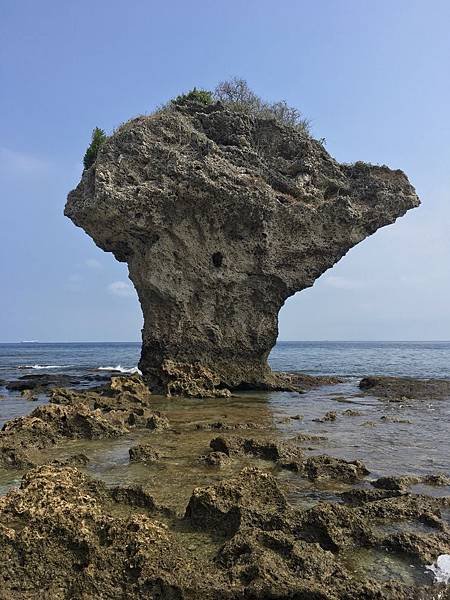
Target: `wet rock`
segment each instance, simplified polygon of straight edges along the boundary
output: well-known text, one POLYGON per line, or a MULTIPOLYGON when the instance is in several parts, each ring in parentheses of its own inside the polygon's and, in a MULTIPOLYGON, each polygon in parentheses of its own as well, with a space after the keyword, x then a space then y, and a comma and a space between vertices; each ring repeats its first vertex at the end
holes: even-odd
POLYGON ((363 478, 370 473, 362 462, 357 460, 353 461, 346 461, 346 460, 326 455, 321 455, 317 456, 312 456, 306 459, 302 466, 302 470, 311 481, 328 478, 340 481, 351 483, 363 478))
POLYGON ((322 417, 313 419, 313 421, 321 423, 332 422, 336 421, 337 415, 336 411, 329 411, 322 417))
POLYGON ((281 531, 263 531, 256 529, 246 529, 240 531, 219 550, 216 562, 230 574, 231 582, 234 586, 245 584, 248 598, 305 598, 323 599, 330 598, 329 593, 349 577, 344 568, 340 565, 331 552, 324 550, 317 544, 297 540, 292 536, 281 531))
POLYGON ((264 424, 249 422, 233 423, 229 423, 222 421, 216 421, 218 422, 206 423, 199 423, 195 424, 195 429, 200 430, 217 431, 249 430, 247 429, 253 430, 266 429, 270 426, 264 424))
POLYGON ((314 442, 324 442, 328 440, 328 438, 327 437, 314 434, 300 433, 295 436, 295 440, 299 443, 314 442))
POLYGON ((266 360, 278 334, 278 312, 288 297, 309 286, 357 243, 420 203, 414 189, 402 172, 359 162, 353 165, 339 165, 319 143, 297 128, 285 126, 273 119, 252 116, 231 110, 219 103, 207 107, 192 103, 131 120, 108 137, 91 168, 84 171, 78 187, 69 194, 64 213, 93 237, 97 245, 128 264, 130 277, 137 289, 144 315, 143 341, 140 367, 152 390, 172 394, 201 396, 226 395, 226 389, 270 384, 275 379, 266 360))
POLYGON ((450 486, 450 477, 444 474, 430 474, 422 476, 409 475, 399 476, 392 476, 382 477, 372 482, 371 482, 374 487, 388 490, 396 490, 405 491, 410 487, 419 483, 434 486, 450 486))
POLYGON ((446 398, 450 397, 450 380, 441 380, 433 379, 423 380, 411 378, 407 378, 385 377, 377 376, 363 378, 359 384, 361 390, 377 397, 396 400, 414 399, 421 400, 429 400, 446 398))
POLYGON ((420 482, 420 477, 414 476, 389 476, 383 477, 371 482, 374 487, 387 490, 395 490, 404 491, 408 489, 411 485, 416 484, 420 482))
POLYGON ((23 478, 20 488, 0 499, 0 589, 3 598, 105 598, 116 600, 124 598, 208 598, 221 582, 219 572, 214 579, 181 548, 165 525, 151 519, 143 512, 122 517, 107 514, 105 500, 110 497, 105 487, 70 467, 45 466, 31 471, 23 478))
POLYGON ((294 415, 290 416, 290 419, 295 420, 302 420, 304 419, 304 415, 298 414, 296 415, 294 415))
POLYGON ((52 464, 59 466, 71 466, 82 467, 87 465, 90 461, 86 455, 82 453, 78 453, 66 458, 62 460, 55 460, 52 464))
POLYGON ((398 417, 384 415, 380 417, 380 420, 390 423, 408 424, 412 424, 412 421, 411 421, 407 419, 403 419, 398 417))
POLYGON ((173 511, 169 508, 162 505, 156 501, 151 491, 144 486, 140 485, 135 485, 133 486, 116 486, 109 490, 111 497, 115 502, 129 506, 141 508, 145 509, 147 514, 168 516, 170 517, 174 517, 173 511))
POLYGON ((404 531, 387 536, 380 541, 380 545, 388 550, 405 554, 422 562, 422 563, 433 562, 437 556, 450 552, 450 542, 449 531, 430 534, 408 532, 404 531))
POLYGON ((120 436, 128 430, 120 425, 113 423, 98 410, 92 411, 86 405, 67 406, 50 404, 37 407, 29 416, 19 417, 5 423, 2 429, 2 435, 19 437, 28 439, 33 446, 44 447, 56 443, 59 438, 78 439, 97 439, 120 436))
POLYGON ((163 415, 160 412, 156 411, 151 414, 145 417, 145 427, 152 430, 164 430, 169 428, 170 426, 169 420, 163 415))
POLYGON ((450 478, 447 474, 441 473, 437 473, 435 474, 431 474, 420 477, 420 482, 427 485, 440 487, 443 486, 450 486, 450 478))
POLYGON ((155 450, 151 444, 146 443, 144 444, 140 444, 129 449, 130 462, 135 462, 152 463, 157 462, 160 458, 159 453, 155 450))
POLYGON ((370 546, 376 539, 375 535, 370 523, 353 508, 342 505, 327 503, 321 503, 301 514, 301 522, 296 533, 297 536, 306 541, 319 543, 322 548, 336 552, 353 545, 370 546))
POLYGON ((345 502, 353 506, 360 506, 368 502, 374 502, 388 498, 396 497, 402 495, 403 492, 398 490, 393 490, 360 488, 356 488, 341 493, 340 496, 345 502))
POLYGON ((361 416, 364 414, 360 412, 360 411, 352 409, 347 409, 342 412, 342 414, 345 416, 352 416, 350 417, 357 416, 361 416))
POLYGON ((296 444, 268 439, 245 438, 238 436, 219 436, 210 441, 210 447, 215 451, 222 452, 230 456, 240 456, 248 454, 267 460, 276 461, 280 461, 299 460, 303 458, 303 452, 296 444))
POLYGON ((219 531, 228 536, 233 535, 243 526, 275 529, 279 527, 288 508, 285 496, 279 487, 274 477, 256 468, 245 468, 237 477, 220 482, 212 486, 194 489, 185 512, 185 519, 195 528, 201 530, 219 531))
POLYGON ((22 470, 33 467, 34 463, 28 453, 26 447, 21 447, 20 443, 13 440, 4 440, 0 438, 0 466, 7 469, 13 469, 22 470))
POLYGON ((38 399, 35 391, 34 391, 30 389, 26 389, 21 391, 21 396, 25 399, 31 401, 35 401, 38 399))
POLYGON ((198 458, 198 462, 205 465, 215 467, 221 468, 225 466, 230 463, 230 457, 226 454, 222 452, 213 452, 203 455, 198 458))
POLYGON ((5 382, 5 387, 10 391, 16 391, 20 392, 28 390, 32 390, 36 392, 43 392, 50 388, 62 386, 75 385, 79 384, 81 380, 62 374, 29 374, 21 377, 15 380, 5 382))
POLYGON ((141 376, 136 374, 127 377, 119 376, 112 377, 109 386, 109 390, 112 395, 121 397, 125 396, 125 400, 132 401, 136 401, 142 403, 147 403, 151 398, 151 393, 148 387, 144 382, 141 376))

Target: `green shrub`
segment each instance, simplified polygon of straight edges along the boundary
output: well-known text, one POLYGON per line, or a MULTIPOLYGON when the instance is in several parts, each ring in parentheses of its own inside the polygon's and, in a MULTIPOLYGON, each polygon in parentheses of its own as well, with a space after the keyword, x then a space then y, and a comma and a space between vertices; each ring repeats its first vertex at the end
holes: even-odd
POLYGON ((201 89, 194 88, 186 94, 181 94, 171 101, 171 104, 180 105, 185 104, 189 102, 196 102, 200 104, 207 105, 212 104, 214 100, 213 95, 210 91, 201 89))
POLYGON ((94 163, 97 157, 98 152, 100 148, 103 144, 107 138, 106 133, 100 128, 97 127, 93 130, 91 138, 91 142, 85 153, 83 161, 84 169, 90 168, 94 163))

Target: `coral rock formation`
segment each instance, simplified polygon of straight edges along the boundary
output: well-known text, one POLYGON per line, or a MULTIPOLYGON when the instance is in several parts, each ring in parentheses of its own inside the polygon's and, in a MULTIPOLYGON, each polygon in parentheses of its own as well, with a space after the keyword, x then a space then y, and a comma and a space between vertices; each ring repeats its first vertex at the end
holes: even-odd
POLYGON ((85 170, 77 188, 70 193, 64 213, 85 230, 103 250, 113 252, 117 259, 128 263, 129 275, 136 288, 144 316, 143 341, 140 368, 152 390, 168 393, 206 396, 227 393, 227 389, 242 387, 268 388, 281 386, 266 361, 278 335, 278 312, 288 297, 310 286, 356 244, 420 203, 404 172, 358 162, 352 165, 339 164, 327 153, 322 144, 296 128, 284 126, 273 119, 254 117, 228 109, 219 103, 207 107, 193 103, 131 120, 117 130, 103 145, 93 166, 85 170))

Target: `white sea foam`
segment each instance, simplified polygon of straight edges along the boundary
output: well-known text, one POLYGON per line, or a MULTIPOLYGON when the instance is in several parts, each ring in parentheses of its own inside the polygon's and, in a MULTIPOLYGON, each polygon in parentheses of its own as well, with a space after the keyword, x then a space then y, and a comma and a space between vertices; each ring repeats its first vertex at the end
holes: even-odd
POLYGON ((72 365, 42 365, 36 364, 34 365, 20 365, 19 364, 18 369, 39 369, 37 370, 46 369, 52 369, 67 368, 71 366, 72 365))
POLYGON ((431 565, 426 566, 426 570, 427 569, 433 572, 435 581, 437 583, 450 584, 450 554, 444 554, 439 556, 438 556, 437 560, 431 565))
POLYGON ((138 367, 125 368, 120 365, 115 366, 117 367, 110 366, 100 367, 99 366, 97 370, 104 371, 110 371, 123 373, 132 374, 138 373, 136 374, 142 375, 142 373, 139 369, 138 367))

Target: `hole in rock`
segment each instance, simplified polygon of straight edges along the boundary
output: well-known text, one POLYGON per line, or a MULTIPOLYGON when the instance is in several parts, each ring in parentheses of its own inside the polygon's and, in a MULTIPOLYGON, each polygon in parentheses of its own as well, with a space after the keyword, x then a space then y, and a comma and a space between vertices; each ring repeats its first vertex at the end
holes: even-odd
POLYGON ((217 268, 221 267, 223 263, 223 254, 219 252, 215 252, 212 256, 212 259, 213 265, 217 268))

